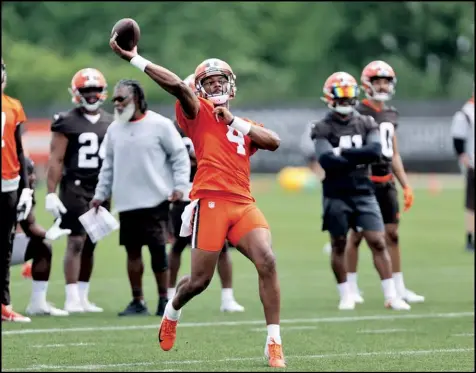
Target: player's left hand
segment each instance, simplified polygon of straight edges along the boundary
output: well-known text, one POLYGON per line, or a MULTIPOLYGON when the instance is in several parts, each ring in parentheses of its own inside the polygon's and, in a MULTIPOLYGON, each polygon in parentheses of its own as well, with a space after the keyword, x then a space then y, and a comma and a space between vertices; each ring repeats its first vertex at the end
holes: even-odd
POLYGON ((169 197, 168 199, 171 203, 172 202, 178 201, 183 199, 183 192, 176 190, 175 189, 169 197))
POLYGON ((64 229, 60 228, 61 220, 61 218, 57 218, 54 223, 52 227, 45 233, 45 238, 49 240, 53 241, 63 236, 65 236, 71 234, 71 230, 69 229, 64 229))
POLYGON ((414 201, 414 195, 412 190, 411 187, 407 186, 403 189, 404 197, 404 210, 405 212, 409 210, 412 206, 414 201))
POLYGON ((138 55, 137 48, 137 46, 133 46, 135 47, 130 51, 127 51, 119 47, 116 41, 117 35, 118 34, 114 34, 110 40, 109 43, 110 46, 113 51, 124 60, 129 61, 134 57, 138 55))
POLYGON ((226 107, 222 106, 217 106, 213 111, 217 120, 221 120, 227 125, 231 125, 229 124, 233 122, 234 118, 233 114, 226 107))
POLYGON ((17 207, 17 220, 20 221, 26 220, 32 208, 33 200, 33 190, 29 188, 24 188, 21 193, 17 207))

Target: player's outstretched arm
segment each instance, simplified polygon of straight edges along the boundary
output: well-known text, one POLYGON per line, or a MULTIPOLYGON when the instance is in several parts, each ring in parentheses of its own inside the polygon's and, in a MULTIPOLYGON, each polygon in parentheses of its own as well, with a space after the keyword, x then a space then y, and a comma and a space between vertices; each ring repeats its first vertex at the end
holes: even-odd
POLYGON ((350 162, 346 159, 341 156, 335 154, 335 152, 332 146, 329 141, 325 138, 317 137, 319 138, 314 138, 314 142, 316 155, 318 161, 323 170, 345 168, 349 166, 350 162))
POLYGON ((360 164, 370 164, 378 161, 381 159, 382 151, 381 141, 380 137, 380 133, 378 129, 373 129, 368 133, 366 140, 366 145, 359 148, 340 149, 340 154, 350 162, 357 165, 360 164))
POLYGON ((188 119, 195 119, 198 113, 200 107, 200 103, 197 97, 189 86, 180 79, 176 74, 165 68, 145 59, 138 54, 136 45, 131 51, 126 51, 119 47, 116 41, 117 34, 110 39, 110 46, 114 52, 137 68, 144 72, 167 92, 174 96, 179 100, 185 115, 188 119))

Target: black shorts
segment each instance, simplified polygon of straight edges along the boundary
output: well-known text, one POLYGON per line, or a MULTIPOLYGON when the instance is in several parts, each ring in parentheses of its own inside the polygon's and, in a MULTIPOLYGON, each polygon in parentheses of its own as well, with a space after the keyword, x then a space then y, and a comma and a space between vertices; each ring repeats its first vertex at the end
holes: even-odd
MULTIPOLYGON (((83 185, 77 181, 64 180, 60 185, 59 196, 67 211, 62 217, 61 229, 69 229, 72 231, 71 236, 82 235, 86 233, 82 225, 79 220, 79 217, 90 209, 89 205, 94 196, 95 186, 89 185, 83 185)), ((106 201, 101 205, 109 210, 110 208, 110 201, 106 201)))
POLYGON ((119 212, 120 229, 119 230, 119 244, 122 246, 142 246, 146 245, 154 246, 166 244, 166 230, 168 219, 170 201, 165 201, 155 207, 119 212))
POLYGON ((360 196, 351 196, 339 198, 333 198, 323 197, 323 218, 322 231, 328 231, 332 237, 339 237, 346 236, 350 228, 359 231, 384 231, 384 225, 381 212, 375 195, 362 195, 360 196))
POLYGON ((468 168, 467 172, 466 173, 466 192, 465 205, 466 209, 474 212, 474 205, 475 179, 474 168, 468 168))
MULTIPOLYGON (((191 236, 185 237, 180 237, 180 231, 182 223, 181 216, 185 208, 190 202, 188 201, 178 201, 173 203, 170 211, 169 220, 169 228, 173 234, 173 235, 176 240, 180 239, 181 240, 187 240, 188 247, 191 243, 191 236)), ((228 248, 233 247, 229 242, 225 242, 221 252, 227 252, 228 248)))
POLYGON ((388 182, 386 183, 374 183, 375 189, 375 195, 380 208, 383 219, 384 224, 399 224, 399 211, 398 192, 396 186, 394 182, 388 182))

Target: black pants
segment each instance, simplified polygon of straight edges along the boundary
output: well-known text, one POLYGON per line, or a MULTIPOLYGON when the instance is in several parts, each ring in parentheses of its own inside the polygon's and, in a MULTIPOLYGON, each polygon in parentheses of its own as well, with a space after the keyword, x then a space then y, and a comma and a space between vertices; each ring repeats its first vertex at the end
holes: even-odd
POLYGON ((2 286, 1 303, 5 305, 10 305, 10 266, 13 244, 13 240, 16 222, 17 191, 13 191, 11 192, 1 192, 0 203, 0 246, 1 254, 2 286))

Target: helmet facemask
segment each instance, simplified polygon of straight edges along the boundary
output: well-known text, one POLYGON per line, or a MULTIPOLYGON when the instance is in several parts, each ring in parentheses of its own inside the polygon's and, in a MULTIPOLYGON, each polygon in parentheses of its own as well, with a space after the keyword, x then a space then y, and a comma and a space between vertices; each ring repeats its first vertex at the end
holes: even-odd
POLYGON ((227 103, 230 99, 234 98, 236 91, 235 78, 234 74, 231 74, 220 69, 209 69, 207 72, 201 75, 197 76, 195 80, 196 84, 196 88, 200 95, 204 98, 210 101, 215 105, 223 105, 227 103), (207 88, 209 91, 215 84, 215 82, 210 83, 210 88, 207 86, 208 82, 203 83, 206 79, 214 76, 220 76, 222 80, 220 80, 221 86, 221 91, 219 92, 207 92, 207 88))
POLYGON ((365 81, 365 92, 367 98, 376 101, 383 102, 388 101, 392 99, 394 94, 395 94, 395 90, 396 78, 375 76, 365 81), (374 85, 374 82, 380 79, 386 79, 388 82, 388 88, 387 92, 379 92, 374 85))
POLYGON ((328 108, 342 115, 348 115, 352 113, 357 103, 357 98, 359 94, 359 89, 357 85, 339 86, 335 84, 331 88, 324 91, 325 97, 321 99, 328 104, 328 108))

